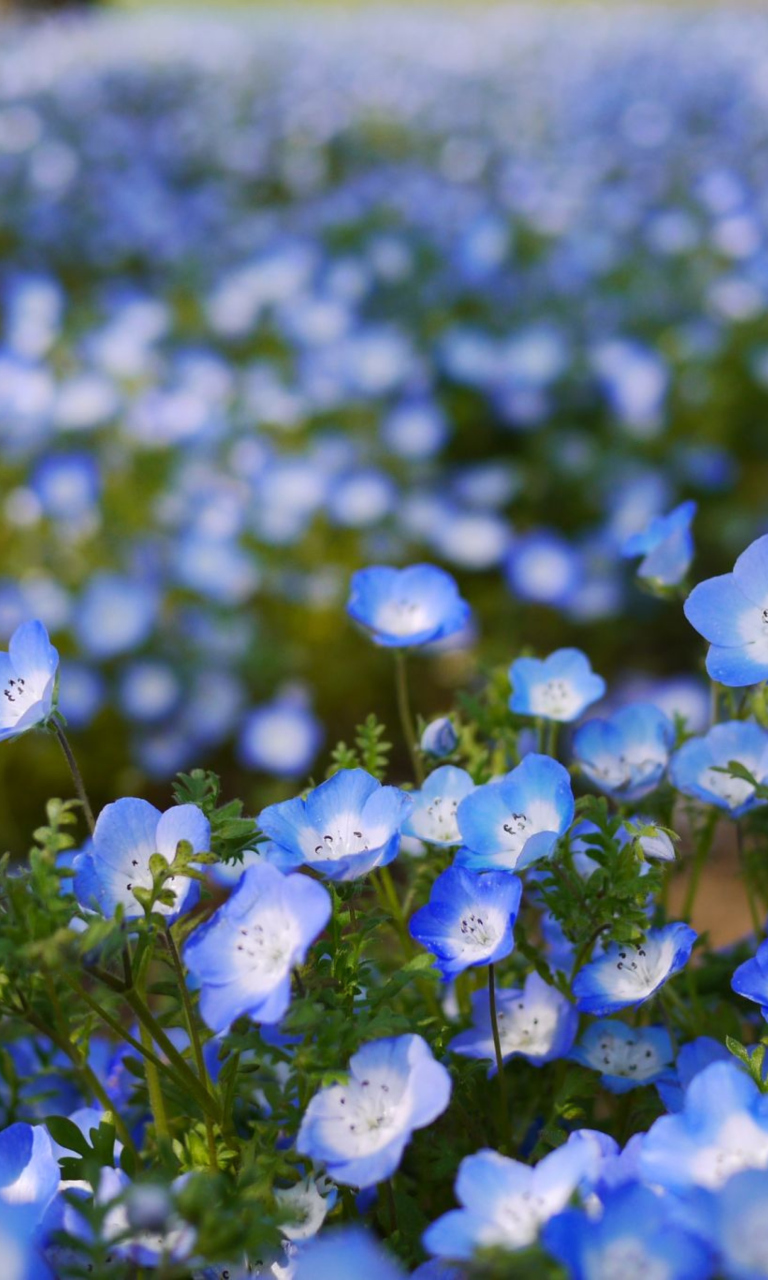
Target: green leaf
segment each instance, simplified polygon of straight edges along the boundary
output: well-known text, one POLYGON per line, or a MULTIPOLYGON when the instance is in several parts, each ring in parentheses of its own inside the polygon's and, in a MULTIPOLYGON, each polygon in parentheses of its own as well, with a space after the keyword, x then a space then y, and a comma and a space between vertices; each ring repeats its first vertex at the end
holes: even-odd
POLYGON ((67 1117, 55 1116, 47 1119, 45 1123, 49 1133, 55 1142, 65 1149, 77 1152, 82 1158, 92 1155, 92 1150, 86 1138, 76 1124, 67 1117))

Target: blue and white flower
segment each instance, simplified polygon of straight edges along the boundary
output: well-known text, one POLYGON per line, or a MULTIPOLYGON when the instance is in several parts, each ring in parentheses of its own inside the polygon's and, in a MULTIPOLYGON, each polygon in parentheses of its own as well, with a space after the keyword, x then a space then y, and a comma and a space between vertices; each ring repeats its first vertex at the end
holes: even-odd
POLYGON ((434 720, 427 724, 421 736, 420 745, 422 752, 435 758, 444 758, 451 755, 458 745, 458 735, 454 725, 449 717, 445 716, 434 720))
POLYGON ((684 607, 685 615, 694 628, 710 642, 706 663, 711 678, 729 687, 741 687, 758 683, 768 678, 768 534, 754 542, 740 555, 731 573, 709 579, 697 585, 686 600, 684 607))
POLYGON ((308 771, 321 745, 323 736, 322 726, 302 699, 283 696, 270 703, 252 709, 246 716, 240 730, 238 748, 239 757, 247 766, 279 777, 290 778, 300 777, 308 771))
POLYGON ((600 1073, 602 1085, 614 1093, 624 1093, 638 1086, 656 1083, 659 1077, 671 1070, 674 1059, 674 1052, 668 1031, 661 1026, 634 1028, 618 1020, 600 1019, 589 1026, 570 1055, 572 1059, 600 1073))
POLYGON ((310 792, 305 799, 297 798, 269 806, 259 815, 258 824, 263 833, 289 854, 297 855, 308 866, 334 880, 349 880, 366 874, 375 867, 386 865, 396 857, 399 846, 401 829, 413 803, 407 794, 394 787, 384 785, 361 768, 341 770, 310 792))
POLYGON ((511 772, 477 788, 460 803, 457 818, 464 845, 457 855, 456 864, 476 870, 521 869, 550 854, 573 820, 574 800, 568 771, 551 757, 531 753, 511 772))
POLYGON ((373 1237, 359 1227, 345 1227, 327 1233, 300 1252, 290 1273, 291 1280, 359 1280, 362 1276, 367 1280, 403 1280, 403 1272, 398 1264, 373 1237))
POLYGON ((444 979, 452 978, 469 967, 495 963, 511 953, 514 947, 513 928, 519 909, 523 885, 518 877, 505 871, 480 874, 457 867, 450 867, 437 878, 433 885, 428 903, 414 914, 409 926, 412 937, 436 956, 436 965, 444 979))
POLYGON ((746 721, 731 721, 714 725, 704 736, 688 739, 673 756, 670 766, 670 779, 677 790, 723 809, 731 816, 737 818, 759 803, 752 784, 728 771, 731 762, 737 762, 745 767, 759 783, 768 779, 768 733, 755 723, 746 721))
POLYGON ((601 790, 623 801, 635 801, 655 788, 664 774, 675 737, 674 728, 667 716, 650 704, 637 703, 622 709, 607 719, 595 718, 580 726, 574 734, 573 747, 575 757, 583 773, 601 790))
POLYGON ((248 868, 228 901, 191 937, 184 948, 184 961, 200 990, 200 1010, 205 1023, 216 1033, 227 1029, 236 1018, 246 1015, 258 1022, 275 1023, 283 1017, 290 1000, 291 969, 304 963, 308 948, 326 926, 333 908, 327 889, 305 875, 285 875, 267 863, 248 868))
POLYGON ((53 711, 59 657, 57 651, 50 643, 46 629, 41 621, 30 621, 21 624, 11 636, 8 653, 0 653, 0 741, 16 736, 46 721, 53 711))
POLYGON ((606 690, 605 681, 593 672, 586 654, 577 649, 566 648, 557 650, 544 659, 523 657, 514 661, 508 671, 513 691, 508 705, 513 712, 566 723, 576 720, 590 705, 603 697, 606 690))
MULTIPOLYGON (((533 1065, 541 1065, 567 1055, 573 1045, 578 1025, 578 1012, 568 999, 533 971, 526 979, 522 989, 496 988, 497 1023, 503 1061, 507 1061, 517 1054, 533 1065)), ((490 1012, 490 997, 486 987, 472 993, 472 1026, 449 1042, 449 1049, 462 1056, 483 1060, 493 1064, 491 1071, 495 1071, 495 1051, 490 1012)))
POLYGON ((768 1268, 768 1172, 764 1169, 748 1169, 734 1175, 716 1193, 707 1195, 700 1205, 700 1216, 698 1220, 719 1257, 718 1274, 723 1274, 730 1280, 765 1280, 768 1268))
POLYGON ((348 1081, 322 1090, 312 1099, 303 1118, 297 1141, 297 1150, 325 1167, 333 1181, 363 1189, 388 1178, 397 1168, 413 1131, 431 1124, 449 1105, 452 1079, 444 1066, 435 1060, 427 1043, 417 1034, 377 1040, 364 1046, 350 1060, 348 1081))
POLYGON ((416 837, 426 843, 444 846, 460 845, 462 839, 457 820, 458 803, 475 790, 475 785, 469 773, 455 766, 445 765, 435 770, 427 777, 420 790, 410 793, 413 805, 403 825, 403 834, 416 837))
POLYGON ((763 942, 758 949, 756 955, 751 959, 741 964, 734 972, 731 983, 732 989, 739 995, 758 1004, 763 1018, 768 1020, 768 942, 763 942))
POLYGON ((655 1082, 657 1091, 668 1112, 677 1112, 683 1109, 685 1094, 692 1079, 712 1063, 718 1061, 733 1062, 733 1057, 724 1044, 709 1037, 701 1036, 681 1046, 677 1054, 674 1071, 655 1082))
POLYGON ((402 569, 385 566, 373 566, 359 571, 353 575, 347 611, 356 622, 366 629, 375 643, 388 647, 415 647, 445 639, 464 630, 470 621, 471 613, 469 605, 461 598, 455 580, 443 570, 428 564, 418 564, 402 569))
POLYGON ((602 955, 583 967, 575 977, 572 988, 578 1007, 582 1012, 602 1016, 645 1002, 686 964, 697 936, 696 932, 684 923, 675 922, 649 932, 638 944, 611 944, 602 955))
POLYGON ((18 1218, 31 1226, 41 1221, 58 1190, 60 1181, 60 1170, 51 1138, 43 1126, 18 1122, 0 1131, 0 1210, 7 1206, 18 1218))
POLYGON ((628 537, 620 552, 626 558, 643 557, 637 572, 640 579, 665 587, 674 586, 681 582, 690 567, 694 554, 694 545, 690 528, 698 506, 694 501, 686 501, 665 516, 654 516, 645 530, 628 537))
MULTIPOLYGON (((143 799, 123 798, 105 807, 99 816, 92 840, 75 860, 74 892, 84 910, 95 910, 108 917, 113 915, 118 905, 122 906, 126 920, 144 915, 144 909, 135 896, 134 889, 151 890, 154 884, 149 862, 154 854, 160 854, 169 865, 173 863, 180 841, 188 842, 195 853, 208 852, 210 845, 210 824, 200 809, 194 804, 175 806, 163 813, 143 799)), ((168 879, 163 887, 175 894, 173 905, 156 900, 152 911, 172 919, 193 905, 199 895, 198 884, 193 878, 179 875, 168 879)))

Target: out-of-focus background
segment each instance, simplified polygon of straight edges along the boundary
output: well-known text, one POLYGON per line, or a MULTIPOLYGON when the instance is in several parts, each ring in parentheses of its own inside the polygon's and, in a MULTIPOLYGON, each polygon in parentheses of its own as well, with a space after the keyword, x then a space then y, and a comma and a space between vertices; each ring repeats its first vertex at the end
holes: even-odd
MULTIPOLYGON (((736 554, 766 527, 768 476, 768 16, 759 11, 592 5, 285 8, 262 3, 232 10, 36 6, 25 0, 0 25, 0 641, 26 616, 42 616, 64 656, 61 699, 96 804, 134 792, 165 797, 173 771, 202 763, 218 767, 254 808, 289 792, 370 709, 392 718, 391 663, 344 619, 349 574, 364 563, 434 561, 454 571, 476 612, 476 642, 418 661, 415 684, 422 713, 441 712, 478 667, 569 643, 584 648, 618 700, 647 695, 700 728, 707 715, 701 644, 674 601, 641 592, 621 549, 628 536, 687 497, 697 499, 695 579, 729 568, 736 554)), ((19 850, 46 794, 66 787, 54 742, 32 735, 0 753, 2 845, 19 850)))

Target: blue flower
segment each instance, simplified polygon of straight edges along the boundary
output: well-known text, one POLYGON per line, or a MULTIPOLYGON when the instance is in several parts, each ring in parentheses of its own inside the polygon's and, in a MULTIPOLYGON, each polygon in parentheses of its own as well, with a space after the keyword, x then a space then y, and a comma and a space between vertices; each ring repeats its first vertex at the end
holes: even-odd
POLYGON ((687 500, 667 515, 654 517, 646 529, 629 537, 622 547, 621 553, 625 558, 644 557, 637 571, 640 578, 662 586, 674 586, 684 578, 693 559, 694 549, 691 526, 697 507, 695 502, 687 500))
POLYGON ((718 1272, 733 1280, 764 1280, 767 1273, 766 1260, 768 1255, 768 1173, 765 1169, 748 1169, 734 1175, 717 1193, 710 1193, 701 1202, 701 1224, 719 1256, 718 1272))
POLYGON ((41 1221, 59 1188, 60 1170, 51 1139, 46 1128, 21 1122, 13 1124, 0 1132, 0 1210, 7 1206, 21 1219, 31 1227, 41 1221))
POLYGON ((768 942, 763 942, 758 949, 755 957, 741 964, 734 972, 731 983, 732 989, 739 995, 758 1004, 764 1019, 768 1020, 768 942))
POLYGON ((351 617, 368 631, 376 644, 389 647, 419 646, 441 640, 464 630, 471 616, 469 605, 460 597, 456 581, 443 570, 428 564, 418 564, 402 569, 385 566, 374 566, 358 571, 353 575, 347 609, 351 617))
POLYGON ((640 1158, 640 1171, 645 1182, 683 1193, 695 1185, 715 1189, 744 1168, 768 1168, 768 1096, 762 1094, 752 1079, 733 1061, 715 1062, 693 1077, 686 1092, 682 1112, 656 1120, 645 1137, 640 1158))
POLYGON ((621 1021, 604 1019, 594 1022, 586 1030, 571 1054, 572 1059, 599 1072, 603 1086, 613 1093, 623 1093, 638 1086, 654 1083, 673 1066, 674 1052, 668 1031, 662 1027, 631 1028, 621 1021))
POLYGON ((623 801, 634 801, 654 789, 662 778, 674 740, 674 728, 667 716, 650 704, 637 703, 622 709, 606 719, 594 718, 578 728, 573 739, 574 754, 583 772, 599 789, 623 801))
POLYGON ((685 615, 694 628, 710 642, 706 665, 711 678, 732 688, 758 683, 768 678, 768 534, 754 541, 739 557, 732 572, 702 582, 694 588, 684 605, 685 615))
POLYGON ((579 553, 560 535, 546 529, 529 531, 514 542, 509 553, 506 569, 509 586, 514 594, 524 600, 557 608, 567 607, 577 594, 585 570, 579 553))
POLYGON ((683 1109, 685 1093, 692 1079, 713 1062, 718 1061, 732 1062, 733 1058, 725 1045, 707 1036, 700 1036, 682 1046, 678 1051, 674 1073, 655 1082, 657 1091, 668 1112, 677 1112, 683 1109))
POLYGON ((482 875, 456 867, 450 867, 434 882, 428 903, 414 914, 410 922, 410 933, 419 943, 436 956, 436 966, 445 979, 451 978, 469 967, 494 963, 509 955, 514 947, 513 930, 520 904, 522 885, 519 878, 506 871, 493 872, 482 875))
POLYGON ((630 1184, 618 1188, 605 1198, 601 1215, 597 1217, 570 1208, 550 1221, 543 1231, 543 1246, 563 1264, 572 1280, 596 1280, 599 1276, 627 1280, 633 1277, 652 1277, 665 1280, 707 1280, 712 1274, 712 1257, 706 1244, 676 1221, 673 1208, 648 1187, 630 1184))
POLYGON ((756 799, 754 787, 744 779, 731 775, 727 770, 732 761, 742 764, 760 783, 768 778, 768 733, 755 723, 746 721, 731 721, 714 725, 704 736, 688 739, 673 756, 670 767, 670 778, 677 790, 723 809, 735 818, 761 802, 756 799))
POLYGON ((76 616, 75 628, 79 642, 87 654, 102 660, 139 648, 149 636, 155 625, 158 609, 158 600, 155 590, 149 583, 136 580, 122 575, 104 572, 96 574, 91 578, 80 601, 76 616))
POLYGON ((412 803, 407 794, 391 786, 383 786, 367 772, 359 768, 341 770, 309 793, 306 799, 297 798, 269 806, 259 815, 258 824, 262 832, 279 846, 331 880, 349 880, 366 874, 375 867, 386 865, 394 859, 398 851, 401 827, 412 803))
POLYGON ((464 770, 447 764, 435 770, 427 778, 420 791, 410 793, 414 804, 403 826, 403 833, 417 838, 429 844, 451 846, 460 844, 462 839, 457 820, 458 804, 469 794, 475 790, 475 785, 470 775, 464 770))
POLYGON ((565 1208, 594 1159, 594 1153, 584 1144, 565 1145, 550 1153, 532 1167, 489 1150, 483 1150, 462 1160, 454 1191, 463 1208, 448 1212, 427 1228, 422 1239, 425 1247, 430 1254, 456 1261, 470 1260, 475 1250, 482 1247, 515 1250, 534 1244, 544 1223, 565 1208))
POLYGON ((39 1247, 39 1233, 24 1214, 19 1214, 15 1205, 0 1205, 0 1256, 3 1268, 3 1280, 55 1280, 53 1274, 44 1260, 39 1247))
POLYGON ((465 845, 457 855, 456 863, 476 870, 521 869, 550 854, 573 820, 574 802, 569 775, 564 767, 548 756, 531 753, 511 772, 477 788, 460 803, 457 816, 459 828, 465 845))
POLYGON ((333 1181, 362 1189, 388 1178, 397 1168, 413 1131, 431 1124, 449 1105, 452 1081, 446 1068, 435 1060, 427 1043, 417 1034, 377 1040, 362 1047, 350 1060, 348 1082, 323 1089, 312 1099, 303 1118, 297 1141, 297 1151, 324 1165, 333 1181))
POLYGON ((257 1022, 275 1023, 281 1020, 290 1002, 290 979, 292 967, 303 964, 309 947, 328 922, 332 910, 330 896, 324 887, 305 875, 285 875, 267 863, 247 868, 227 902, 190 938, 184 949, 184 961, 200 989, 200 1011, 207 1026, 216 1033, 227 1029, 236 1018, 247 1015, 257 1022))
MULTIPOLYGON (((526 979, 523 989, 496 988, 497 1019, 503 1061, 517 1055, 522 1056, 530 1063, 537 1066, 565 1056, 572 1047, 578 1024, 578 1012, 568 999, 533 971, 526 979)), ((449 1042, 449 1049, 462 1056, 495 1062, 495 1052, 490 1013, 490 998, 486 987, 472 993, 472 1026, 449 1042)))
POLYGON ((572 988, 578 1007, 582 1012, 602 1016, 645 1002, 672 976, 686 964, 697 936, 695 931, 683 923, 675 922, 649 932, 643 941, 635 945, 612 943, 602 955, 581 969, 574 980, 572 988))
MULTIPOLYGON (((134 888, 151 890, 153 883, 149 860, 157 852, 171 865, 180 841, 188 842, 196 853, 208 852, 210 845, 210 824, 198 807, 192 804, 174 806, 163 813, 142 799, 124 798, 105 806, 98 818, 92 841, 75 860, 74 891, 82 907, 110 917, 121 904, 126 919, 140 918, 145 912, 133 893, 134 888)), ((166 882, 165 888, 172 891, 175 897, 174 905, 156 902, 152 910, 172 920, 195 903, 199 893, 197 882, 189 877, 177 876, 166 882)))
POLYGON ((604 696, 606 689, 605 681, 592 671, 588 658, 579 649, 558 649, 545 659, 521 658, 512 663, 509 673, 512 689, 509 706, 512 711, 521 714, 541 717, 560 722, 571 722, 577 719, 587 707, 604 696))
POLYGON ((293 699, 283 696, 270 703, 252 709, 246 716, 240 730, 238 748, 239 758, 250 768, 259 769, 279 777, 292 778, 306 774, 320 747, 323 736, 322 726, 301 699, 293 699))
POLYGON ((53 710, 55 689, 59 659, 57 651, 50 643, 46 629, 39 620, 21 623, 10 639, 8 653, 0 653, 0 741, 16 736, 47 720, 53 710))
POLYGON ((291 1272, 292 1280, 362 1280, 401 1280, 404 1274, 397 1263, 372 1236, 359 1227, 346 1227, 328 1232, 301 1251, 291 1272))
POLYGON ((423 731, 420 742, 420 747, 423 752, 436 758, 444 758, 452 754, 458 744, 458 735, 450 717, 444 716, 429 723, 423 731))

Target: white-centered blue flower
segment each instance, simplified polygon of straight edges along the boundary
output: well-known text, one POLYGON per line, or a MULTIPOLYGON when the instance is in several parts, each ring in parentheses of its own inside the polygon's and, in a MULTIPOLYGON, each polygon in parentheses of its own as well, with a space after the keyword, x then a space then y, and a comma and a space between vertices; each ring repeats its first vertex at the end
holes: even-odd
POLYGON ((583 773, 601 790, 623 801, 635 801, 657 787, 665 771, 675 736, 673 725, 666 715, 650 704, 637 703, 622 709, 606 719, 594 718, 576 729, 573 741, 574 755, 583 773))
POLYGON ((768 1169, 748 1169, 734 1175, 717 1192, 706 1195, 698 1206, 696 1225, 701 1226, 719 1259, 718 1274, 722 1273, 730 1280, 764 1280, 768 1272, 768 1169))
POLYGON ((406 793, 390 786, 384 786, 364 769, 342 769, 310 792, 305 799, 297 798, 269 806, 259 815, 258 824, 263 833, 289 854, 299 855, 306 865, 334 880, 348 880, 365 874, 374 868, 392 862, 398 851, 402 825, 410 810, 412 801, 406 793))
MULTIPOLYGON (((179 843, 183 841, 191 845, 193 852, 202 853, 210 849, 210 824, 200 809, 192 804, 174 806, 163 813, 142 798, 123 798, 104 807, 98 819, 92 840, 75 860, 74 891, 82 907, 111 917, 120 904, 127 920, 141 916, 145 913, 134 892, 136 888, 151 890, 154 884, 149 862, 154 854, 160 854, 170 866, 174 861, 179 843)), ((193 905, 199 895, 198 884, 193 878, 179 875, 168 879, 163 887, 174 894, 174 904, 156 902, 152 910, 171 919, 193 905)))
POLYGON ((594 1160, 594 1153, 584 1145, 564 1145, 545 1156, 534 1168, 490 1150, 483 1150, 461 1161, 454 1192, 463 1208, 447 1212, 427 1229, 423 1237, 424 1248, 433 1255, 456 1261, 470 1260, 477 1249, 493 1247, 513 1251, 534 1244, 544 1223, 565 1208, 594 1160))
POLYGON ((694 628, 710 642, 706 663, 711 678, 729 687, 742 687, 768 679, 768 534, 757 539, 739 556, 731 573, 709 579, 697 585, 686 600, 684 607, 685 615, 694 628))
POLYGON ((257 1022, 274 1023, 281 1019, 289 1005, 291 970, 304 962, 308 948, 328 922, 332 908, 330 896, 324 887, 304 874, 284 875, 275 867, 267 863, 248 867, 228 901, 214 913, 210 920, 193 934, 184 948, 184 961, 200 990, 200 1010, 206 1024, 216 1033, 227 1029, 235 1019, 246 1014, 257 1022))
POLYGON ((345 1227, 327 1233, 300 1252, 290 1273, 291 1280, 377 1280, 402 1280, 403 1273, 399 1265, 372 1236, 359 1227, 345 1227))
POLYGON ((510 954, 514 946, 513 929, 521 901, 522 883, 518 877, 507 871, 480 874, 457 867, 450 867, 437 878, 432 887, 428 903, 413 915, 409 928, 412 937, 436 956, 436 965, 445 979, 450 978, 470 967, 495 963, 510 954))
POLYGON ((399 648, 423 645, 447 638, 464 630, 470 621, 471 613, 469 605, 461 598, 456 582, 450 574, 431 564, 418 564, 401 569, 385 566, 372 566, 356 572, 352 578, 347 610, 350 616, 369 633, 374 642, 382 646, 399 648))
POLYGON ((403 833, 415 837, 429 844, 451 846, 461 844, 462 838, 458 825, 457 814, 459 803, 469 794, 475 790, 475 785, 470 775, 464 770, 448 764, 433 771, 427 778, 419 791, 410 793, 413 805, 403 825, 403 833))
POLYGON ((350 1060, 348 1081, 322 1090, 312 1099, 304 1115, 297 1140, 297 1150, 323 1166, 334 1181, 359 1188, 370 1187, 394 1174, 413 1131, 431 1124, 448 1107, 452 1083, 447 1069, 435 1060, 427 1043, 417 1034, 377 1040, 362 1047, 350 1060))
POLYGON ((457 815, 458 825, 464 844, 457 854, 456 863, 476 870, 521 869, 550 854, 573 820, 574 800, 568 771, 551 757, 531 753, 511 772, 477 788, 460 803, 457 815))
POLYGON ((605 681, 593 672, 587 656, 578 649, 566 648, 557 650, 544 659, 521 657, 512 663, 509 672, 512 690, 509 706, 514 713, 539 717, 559 722, 573 722, 592 704, 604 696, 606 689, 605 681))
POLYGON ((643 531, 630 536, 622 546, 621 553, 626 558, 643 557, 637 572, 640 579, 662 586, 674 586, 681 582, 688 570, 693 559, 694 548, 691 526, 698 505, 692 501, 685 501, 667 515, 654 517, 643 531))
POLYGON ((768 942, 763 942, 758 949, 755 956, 738 966, 733 975, 731 985, 733 990, 739 995, 758 1004, 763 1018, 768 1021, 768 942))
POLYGON ((600 1019, 589 1026, 570 1055, 572 1059, 600 1073, 602 1084, 612 1093, 623 1093, 638 1086, 655 1083, 663 1074, 672 1071, 674 1052, 668 1031, 661 1026, 633 1028, 618 1020, 600 1019))
POLYGON ((762 801, 757 800, 754 786, 746 780, 728 772, 731 762, 737 762, 745 767, 759 783, 768 779, 768 733, 753 721, 731 721, 714 725, 703 737, 689 738, 673 756, 670 765, 670 779, 677 790, 723 809, 736 818, 762 801))
MULTIPOLYGON (((533 1065, 540 1065, 565 1056, 573 1045, 578 1025, 578 1012, 567 998, 533 971, 526 979, 522 989, 496 988, 497 1021, 503 1061, 519 1055, 533 1065)), ((449 1042, 449 1048, 459 1055, 495 1063, 495 1051, 490 1012, 490 998, 487 988, 482 988, 471 994, 472 1026, 449 1042)))
POLYGON ((11 1125, 0 1132, 0 1210, 6 1206, 31 1227, 40 1222, 59 1188, 60 1170, 51 1139, 45 1127, 21 1122, 11 1125))
POLYGON ((633 945, 612 943, 603 954, 582 968, 573 980, 572 991, 581 1012, 602 1016, 645 1002, 661 988, 665 982, 686 964, 697 936, 695 931, 682 922, 675 922, 649 932, 642 941, 633 945))
POLYGON ((57 651, 51 644, 45 627, 41 621, 30 621, 21 624, 11 636, 8 653, 0 653, 0 741, 16 736, 47 720, 53 709, 59 657, 57 651))

